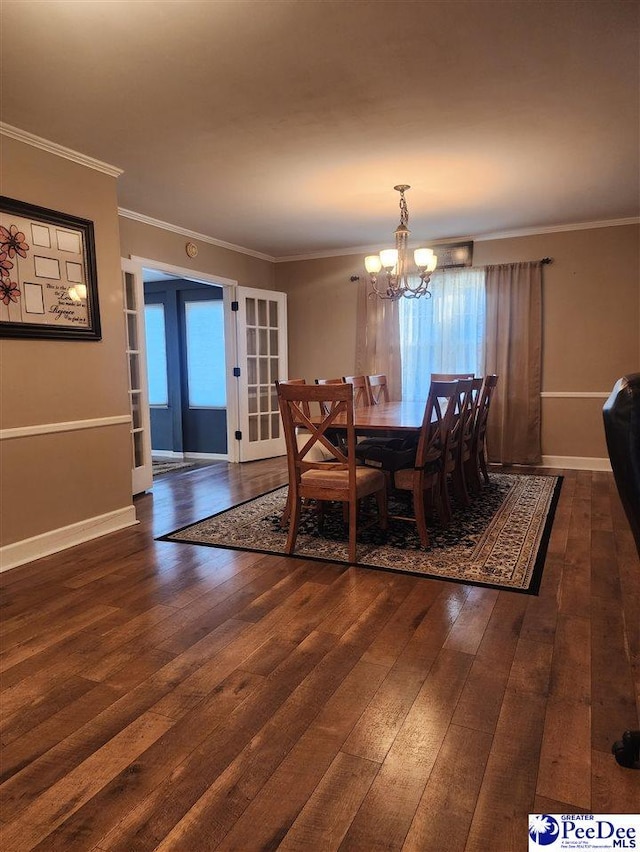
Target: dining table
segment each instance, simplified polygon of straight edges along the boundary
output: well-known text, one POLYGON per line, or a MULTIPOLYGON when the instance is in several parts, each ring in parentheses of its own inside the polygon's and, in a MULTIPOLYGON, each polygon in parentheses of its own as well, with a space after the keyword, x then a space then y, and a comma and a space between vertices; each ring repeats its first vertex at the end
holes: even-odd
MULTIPOLYGON (((421 427, 425 410, 425 402, 416 400, 403 400, 405 401, 384 402, 374 405, 358 407, 354 411, 354 430, 359 433, 392 432, 417 432, 421 427)), ((331 425, 335 427, 346 426, 346 416, 342 414, 337 416, 331 425)), ((315 425, 319 425, 324 419, 319 415, 315 415, 310 418, 315 425)))

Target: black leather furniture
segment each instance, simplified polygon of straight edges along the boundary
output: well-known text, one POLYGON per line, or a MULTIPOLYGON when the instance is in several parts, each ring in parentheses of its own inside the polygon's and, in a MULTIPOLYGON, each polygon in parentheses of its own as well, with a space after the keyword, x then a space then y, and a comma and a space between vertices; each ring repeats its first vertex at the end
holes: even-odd
MULTIPOLYGON (((603 408, 604 426, 609 456, 618 491, 634 537, 640 557, 640 373, 634 373, 619 379, 603 408)), ((613 744, 612 751, 619 765, 631 768, 640 768, 640 731, 625 731, 621 740, 613 744)))

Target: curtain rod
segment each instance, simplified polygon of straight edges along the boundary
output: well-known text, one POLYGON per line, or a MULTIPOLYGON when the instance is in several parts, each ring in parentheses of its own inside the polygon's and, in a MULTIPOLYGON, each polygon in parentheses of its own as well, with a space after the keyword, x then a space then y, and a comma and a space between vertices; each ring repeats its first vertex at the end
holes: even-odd
MULTIPOLYGON (((543 257, 540 261, 541 264, 546 265, 553 263, 553 257, 543 257)), ((356 275, 353 275, 349 277, 351 282, 355 282, 360 280, 360 276, 356 275)), ((494 264, 497 265, 504 265, 502 264, 494 264)))

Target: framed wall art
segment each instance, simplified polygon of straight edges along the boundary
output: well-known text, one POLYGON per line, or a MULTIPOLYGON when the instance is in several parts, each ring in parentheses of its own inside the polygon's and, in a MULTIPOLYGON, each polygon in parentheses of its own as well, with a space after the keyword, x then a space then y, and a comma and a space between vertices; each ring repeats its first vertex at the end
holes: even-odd
POLYGON ((0 338, 47 338, 89 340, 101 340, 93 222, 0 196, 0 338))
POLYGON ((438 258, 437 269, 468 267, 472 266, 473 242, 469 241, 460 243, 435 245, 431 246, 438 258))

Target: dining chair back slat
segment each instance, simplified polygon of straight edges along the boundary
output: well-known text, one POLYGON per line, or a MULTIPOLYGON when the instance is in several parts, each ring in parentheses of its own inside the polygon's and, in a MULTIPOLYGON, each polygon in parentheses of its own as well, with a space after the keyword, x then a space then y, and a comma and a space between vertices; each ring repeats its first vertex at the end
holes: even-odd
MULTIPOLYGON (((341 378, 334 378, 328 379, 316 378, 314 381, 315 384, 321 386, 327 385, 344 384, 344 380, 341 378)), ((328 413, 329 410, 323 402, 319 402, 320 408, 323 415, 328 413)))
POLYGON ((471 456, 466 466, 468 473, 468 478, 473 481, 477 490, 482 486, 481 473, 487 485, 490 481, 487 466, 486 441, 487 422, 491 403, 499 378, 497 374, 489 374, 484 377, 482 386, 478 396, 474 426, 471 456))
POLYGON ((342 378, 344 382, 352 385, 354 389, 354 406, 356 409, 368 406, 372 404, 369 387, 366 375, 361 375, 357 376, 346 376, 342 378))
POLYGON ((445 458, 444 467, 445 477, 443 499, 445 519, 449 522, 451 515, 451 507, 448 490, 446 486, 446 476, 451 474, 453 487, 456 498, 464 505, 469 505, 470 501, 465 481, 463 465, 461 459, 463 451, 465 436, 465 431, 468 427, 471 413, 472 385, 473 378, 456 380, 456 393, 454 397, 449 441, 445 458))
POLYGON ((377 374, 375 375, 369 375, 366 377, 369 389, 371 404, 376 405, 382 402, 389 402, 389 391, 386 374, 377 374))

